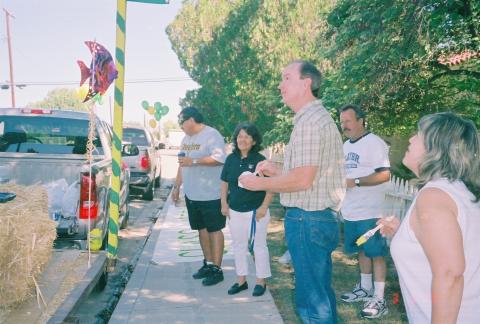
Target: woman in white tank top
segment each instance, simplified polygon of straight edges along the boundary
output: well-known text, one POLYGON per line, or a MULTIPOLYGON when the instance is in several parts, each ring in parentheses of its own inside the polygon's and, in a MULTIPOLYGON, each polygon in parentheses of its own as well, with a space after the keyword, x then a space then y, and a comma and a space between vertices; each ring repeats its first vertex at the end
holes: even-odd
POLYGON ((410 144, 402 163, 417 175, 421 188, 400 226, 398 219, 390 221, 383 219, 378 222, 385 224, 381 231, 383 235, 394 236, 391 245, 391 251, 399 276, 402 293, 410 323, 450 323, 473 324, 480 323, 480 159, 479 136, 474 124, 451 113, 440 113, 426 116, 421 119, 418 126, 418 133, 410 139, 410 144))

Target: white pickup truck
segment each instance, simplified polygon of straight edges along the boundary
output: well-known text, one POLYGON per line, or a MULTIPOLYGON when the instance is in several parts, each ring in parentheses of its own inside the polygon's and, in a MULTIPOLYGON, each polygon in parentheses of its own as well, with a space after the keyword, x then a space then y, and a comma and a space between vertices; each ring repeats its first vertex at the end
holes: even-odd
MULTIPOLYGON (((0 113, 0 164, 2 170, 0 182, 12 181, 20 185, 43 184, 47 185, 60 181, 69 185, 62 200, 68 204, 60 209, 49 206, 49 213, 57 222, 57 233, 58 239, 76 240, 82 247, 85 247, 90 222, 90 229, 99 228, 102 232, 103 245, 106 246, 108 229, 109 209, 109 200, 111 192, 112 160, 111 156, 112 130, 106 122, 96 118, 96 125, 93 156, 91 171, 85 155, 89 126, 89 113, 60 110, 9 108, 1 108, 0 113)), ((129 212, 128 196, 130 175, 129 170, 121 167, 121 188, 119 197, 120 223, 124 228, 127 223, 129 212)), ((138 150, 134 145, 123 147, 124 150, 138 150)), ((126 154, 131 152, 121 152, 126 154)))

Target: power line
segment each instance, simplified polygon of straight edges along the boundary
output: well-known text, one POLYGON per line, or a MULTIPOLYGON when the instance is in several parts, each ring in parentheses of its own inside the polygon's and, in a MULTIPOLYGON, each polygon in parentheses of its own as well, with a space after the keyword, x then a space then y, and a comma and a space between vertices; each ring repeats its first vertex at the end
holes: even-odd
MULTIPOLYGON (((125 83, 134 84, 156 83, 175 82, 193 81, 193 79, 186 77, 179 77, 177 78, 170 78, 148 79, 134 79, 129 81, 125 81, 125 83)), ((64 85, 74 85, 79 86, 79 81, 40 81, 36 82, 15 82, 25 86, 52 86, 59 85, 57 86, 64 85)))

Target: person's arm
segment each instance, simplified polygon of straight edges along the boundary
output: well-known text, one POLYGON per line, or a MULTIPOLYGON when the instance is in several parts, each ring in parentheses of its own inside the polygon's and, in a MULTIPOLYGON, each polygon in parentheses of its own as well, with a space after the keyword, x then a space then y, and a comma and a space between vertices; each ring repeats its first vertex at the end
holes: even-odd
POLYGON ((458 213, 456 204, 448 194, 438 188, 427 188, 421 192, 417 198, 410 224, 429 261, 432 273, 432 286, 431 290, 432 312, 431 323, 436 324, 456 323, 462 298, 464 282, 465 260, 462 233, 457 219, 458 213))
POLYGON ((218 166, 223 164, 224 163, 218 161, 212 157, 211 156, 207 156, 199 159, 193 159, 190 157, 185 157, 179 158, 179 162, 182 167, 186 167, 205 166, 218 166))
POLYGON ((275 162, 268 160, 263 160, 257 164, 255 172, 262 176, 266 176, 270 177, 279 175, 281 174, 281 170, 275 162))
MULTIPOLYGON (((312 123, 306 123, 299 126, 295 132, 296 134, 288 145, 292 159, 289 170, 283 174, 278 174, 268 178, 257 177, 249 175, 241 176, 239 180, 248 189, 253 191, 292 192, 304 191, 311 188, 317 175, 317 172, 321 172, 320 176, 327 176, 326 169, 319 170, 319 166, 324 164, 324 159, 331 158, 330 154, 335 151, 334 146, 338 144, 341 151, 341 142, 339 133, 337 127, 332 123, 328 123, 324 126, 320 128, 312 123)), ((343 161, 343 154, 341 154, 342 159, 343 161)))
POLYGON ((265 216, 269 206, 273 198, 273 193, 271 192, 266 192, 265 198, 264 199, 260 207, 258 209, 257 207, 256 216, 256 220, 258 221, 265 216))
POLYGON ((221 212, 225 217, 229 217, 229 207, 227 199, 228 195, 228 182, 226 182, 222 180, 221 183, 221 212))
MULTIPOLYGON (((379 168, 378 170, 371 174, 367 176, 357 178, 360 182, 359 186, 361 187, 368 186, 373 186, 381 184, 389 181, 390 179, 390 170, 387 168, 379 168)), ((347 188, 351 188, 356 186, 355 181, 356 180, 352 178, 348 178, 347 181, 347 188)))
POLYGON ((179 191, 180 187, 182 184, 182 177, 181 166, 179 166, 177 172, 177 174, 174 186, 172 192, 172 199, 175 203, 178 202, 179 198, 179 191))
POLYGON ((224 164, 226 156, 225 155, 225 142, 223 138, 219 132, 215 130, 211 135, 211 137, 206 144, 208 148, 209 156, 202 157, 197 159, 189 157, 185 157, 182 162, 182 166, 188 167, 203 166, 210 166, 212 167, 222 165, 224 164))
POLYGON ((305 166, 291 169, 287 174, 271 177, 257 177, 253 175, 244 175, 240 176, 239 180, 246 189, 253 191, 289 192, 295 192, 309 189, 312 185, 316 175, 318 167, 316 166, 305 166))

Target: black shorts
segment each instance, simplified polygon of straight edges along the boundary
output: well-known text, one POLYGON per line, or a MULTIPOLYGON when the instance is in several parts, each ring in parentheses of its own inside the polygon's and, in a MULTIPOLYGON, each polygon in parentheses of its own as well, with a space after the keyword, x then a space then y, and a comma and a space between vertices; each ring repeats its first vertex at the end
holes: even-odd
POLYGON ((190 226, 192 230, 200 230, 206 228, 208 232, 214 232, 219 231, 225 227, 226 221, 226 217, 221 214, 221 200, 199 201, 194 201, 189 199, 185 195, 186 204, 189 220, 190 226))

